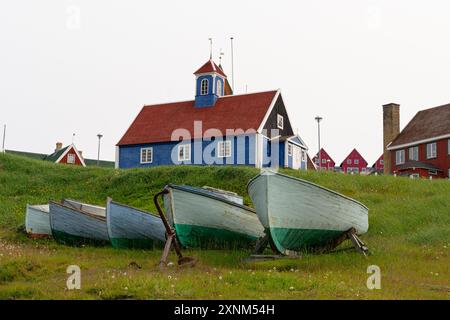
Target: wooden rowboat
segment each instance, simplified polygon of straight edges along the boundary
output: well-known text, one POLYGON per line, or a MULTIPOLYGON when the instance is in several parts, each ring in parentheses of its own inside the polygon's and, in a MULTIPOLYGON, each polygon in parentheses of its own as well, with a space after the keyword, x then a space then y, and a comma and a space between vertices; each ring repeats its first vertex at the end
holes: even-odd
POLYGON ((229 200, 220 193, 205 189, 186 186, 170 185, 166 187, 167 193, 164 194, 164 204, 166 212, 170 225, 175 229, 177 237, 181 245, 186 248, 246 248, 254 246, 258 238, 264 236, 264 230, 253 209, 229 200))
POLYGON ((359 202, 336 192, 304 180, 273 172, 264 172, 252 179, 248 184, 248 192, 254 204, 258 216, 273 246, 279 253, 287 254, 291 251, 300 251, 308 249, 326 248, 336 246, 344 233, 354 228, 357 234, 362 234, 368 231, 368 208, 359 202))
POLYGON ((49 205, 27 205, 26 210, 26 216, 25 221, 26 231, 30 237, 37 238, 42 238, 51 237, 52 232, 51 229, 50 224, 49 209, 49 205))
POLYGON ((148 212, 115 202, 108 198, 107 207, 107 224, 109 237, 113 247, 118 248, 146 248, 144 249, 162 248, 165 241, 165 228, 160 217, 152 214, 148 212))
MULTIPOLYGON (((109 243, 109 238, 107 228, 106 220, 105 216, 93 214, 82 210, 80 210, 73 202, 71 206, 68 202, 64 201, 62 203, 52 202, 49 203, 50 221, 53 237, 59 242, 64 244, 77 245, 83 244, 104 245, 109 243)), ((93 207, 83 203, 84 207, 93 207)))

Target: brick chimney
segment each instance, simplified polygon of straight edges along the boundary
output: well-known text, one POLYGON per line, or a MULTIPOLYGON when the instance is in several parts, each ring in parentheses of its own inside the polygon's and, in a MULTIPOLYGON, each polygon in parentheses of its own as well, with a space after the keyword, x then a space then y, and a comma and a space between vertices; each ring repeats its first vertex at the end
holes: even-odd
POLYGON ((55 153, 56 152, 62 149, 62 145, 64 145, 60 142, 57 142, 56 145, 55 153))
POLYGON ((395 139, 400 132, 400 105, 395 103, 391 103, 389 104, 383 105, 383 150, 384 170, 384 174, 387 175, 392 173, 392 165, 391 152, 386 149, 388 145, 395 139))

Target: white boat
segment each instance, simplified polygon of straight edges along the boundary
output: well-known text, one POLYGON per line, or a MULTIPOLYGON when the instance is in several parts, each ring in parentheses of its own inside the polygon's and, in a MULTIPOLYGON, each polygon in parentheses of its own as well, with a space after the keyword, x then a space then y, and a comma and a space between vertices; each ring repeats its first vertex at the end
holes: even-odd
POLYGON ((359 202, 348 197, 308 181, 273 172, 268 171, 258 175, 248 183, 248 192, 254 204, 258 216, 272 243, 279 253, 287 254, 291 251, 301 251, 305 249, 314 248, 332 247, 344 233, 354 228, 357 234, 365 234, 368 229, 368 208, 359 202))
POLYGON ((182 246, 186 248, 246 248, 253 247, 258 239, 264 236, 264 230, 256 215, 254 210, 246 206, 234 202, 224 197, 222 192, 218 193, 205 189, 186 186, 169 185, 165 189, 169 192, 164 195, 164 205, 170 225, 175 229, 177 237, 182 246))
POLYGON ((162 248, 164 244, 166 230, 160 217, 139 209, 112 201, 111 199, 108 199, 107 206, 107 224, 109 237, 113 247, 118 248, 137 248, 152 249, 156 247, 162 248))
MULTIPOLYGON (((79 209, 74 203, 69 203, 64 201, 61 203, 51 202, 49 203, 50 223, 53 237, 59 242, 66 244, 72 244, 74 245, 85 244, 104 245, 109 243, 109 239, 106 221, 106 208, 102 214, 97 210, 97 215, 79 209)), ((91 206, 84 204, 84 208, 91 206)))
POLYGON ((52 235, 50 224, 49 209, 49 205, 27 205, 26 210, 26 216, 25 221, 26 231, 30 237, 36 238, 49 237, 52 235))

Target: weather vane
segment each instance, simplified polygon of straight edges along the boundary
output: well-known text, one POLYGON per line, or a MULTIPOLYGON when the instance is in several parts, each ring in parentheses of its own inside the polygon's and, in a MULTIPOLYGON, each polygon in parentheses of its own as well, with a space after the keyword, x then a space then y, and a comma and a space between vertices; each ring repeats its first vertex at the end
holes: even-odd
POLYGON ((223 56, 225 55, 222 49, 222 47, 219 52, 219 65, 221 65, 222 57, 223 56))

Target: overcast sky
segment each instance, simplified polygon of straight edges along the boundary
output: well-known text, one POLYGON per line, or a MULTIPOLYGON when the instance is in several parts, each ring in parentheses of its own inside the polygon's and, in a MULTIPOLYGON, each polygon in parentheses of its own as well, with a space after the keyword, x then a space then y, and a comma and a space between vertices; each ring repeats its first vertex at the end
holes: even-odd
POLYGON ((313 117, 322 115, 322 144, 338 164, 355 146, 371 165, 382 152, 382 104, 396 102, 400 104, 402 127, 421 109, 450 103, 450 3, 446 1, 379 0, 315 1, 203 1, 50 0, 16 0, 0 2, 0 125, 7 124, 6 149, 51 153, 57 140, 69 145, 75 132, 75 142, 86 158, 97 158, 97 133, 103 133, 102 158, 114 160, 115 146, 144 104, 194 99, 194 75, 192 73, 209 58, 209 36, 214 38, 214 56, 217 60, 221 47, 225 55, 222 63, 227 74, 231 74, 230 36, 235 37, 235 73, 236 93, 254 92, 281 88, 293 124, 309 147, 311 156, 317 151, 317 125, 313 117))

